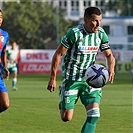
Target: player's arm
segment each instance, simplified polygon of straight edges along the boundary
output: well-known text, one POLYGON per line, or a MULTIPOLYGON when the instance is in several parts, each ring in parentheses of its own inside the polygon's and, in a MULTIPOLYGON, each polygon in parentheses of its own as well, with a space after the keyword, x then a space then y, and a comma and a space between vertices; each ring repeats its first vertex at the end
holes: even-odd
POLYGON ((5 48, 2 50, 1 59, 4 69, 5 74, 3 78, 7 80, 9 79, 9 72, 7 68, 7 61, 6 52, 6 48, 5 48))
POLYGON ((7 63, 13 64, 13 62, 8 59, 7 58, 7 63))
POLYGON ((6 50, 6 62, 9 63, 10 61, 8 58, 8 50, 6 50))
POLYGON ((13 64, 13 62, 8 59, 8 56, 9 52, 10 51, 6 50, 6 58, 7 56, 6 61, 8 63, 13 64))
POLYGON ((51 92, 55 90, 56 86, 56 78, 57 70, 61 59, 62 58, 60 57, 66 53, 68 49, 61 44, 60 44, 55 53, 52 59, 51 69, 50 80, 49 80, 47 89, 51 92))
POLYGON ((115 59, 110 48, 109 42, 108 41, 108 37, 104 30, 102 28, 101 30, 102 37, 101 40, 101 44, 100 49, 104 54, 107 59, 108 70, 109 74, 109 80, 112 84, 113 83, 115 72, 114 71, 115 63, 115 59))
POLYGON ((15 63, 17 64, 19 60, 20 57, 18 56, 20 55, 18 50, 17 55, 17 56, 14 62, 15 63))
POLYGON ((111 49, 107 49, 103 51, 104 54, 107 59, 108 70, 109 74, 109 80, 112 84, 113 83, 115 72, 114 73, 115 63, 115 59, 112 53, 111 49))
POLYGON ((75 41, 75 37, 76 38, 73 30, 71 29, 69 29, 65 36, 61 39, 61 43, 57 49, 54 55, 52 60, 51 71, 50 78, 47 89, 51 92, 55 90, 56 86, 56 78, 57 70, 61 59, 61 55, 62 57, 65 53, 66 55, 67 50, 72 48, 73 45, 75 41))

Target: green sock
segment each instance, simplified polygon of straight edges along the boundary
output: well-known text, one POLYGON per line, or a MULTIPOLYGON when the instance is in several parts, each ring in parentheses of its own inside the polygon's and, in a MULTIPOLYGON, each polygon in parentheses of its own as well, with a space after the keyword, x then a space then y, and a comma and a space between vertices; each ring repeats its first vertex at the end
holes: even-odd
POLYGON ((87 117, 86 121, 83 126, 81 132, 82 133, 94 133, 96 127, 96 123, 98 119, 98 117, 87 117))

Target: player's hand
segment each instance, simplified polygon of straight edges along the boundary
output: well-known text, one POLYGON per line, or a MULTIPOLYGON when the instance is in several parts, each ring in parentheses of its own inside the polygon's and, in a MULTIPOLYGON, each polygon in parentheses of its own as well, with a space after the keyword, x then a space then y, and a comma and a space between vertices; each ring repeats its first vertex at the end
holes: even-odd
POLYGON ((10 73, 7 68, 4 68, 4 72, 3 79, 8 80, 9 79, 9 75, 10 73))
POLYGON ((114 80, 115 73, 116 72, 112 71, 110 72, 109 73, 109 82, 112 84, 114 80))
POLYGON ((50 90, 48 91, 53 92, 55 90, 56 86, 56 80, 50 79, 48 83, 47 90, 50 90))

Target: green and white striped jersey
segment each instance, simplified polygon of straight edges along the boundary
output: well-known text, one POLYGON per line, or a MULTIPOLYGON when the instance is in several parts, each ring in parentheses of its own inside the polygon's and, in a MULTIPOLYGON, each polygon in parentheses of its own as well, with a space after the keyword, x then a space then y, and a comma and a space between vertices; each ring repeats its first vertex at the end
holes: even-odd
POLYGON ((16 61, 18 54, 18 50, 17 50, 10 49, 6 51, 7 55, 7 59, 11 61, 12 63, 8 62, 7 64, 7 68, 10 68, 16 66, 16 63, 13 63, 14 62, 16 61))
POLYGON ((81 24, 77 26, 70 29, 62 39, 61 42, 61 44, 65 46, 68 50, 62 60, 63 60, 62 66, 63 70, 62 69, 63 75, 63 77, 66 79, 73 80, 82 81, 85 73, 86 69, 95 62, 95 58, 97 53, 99 49, 102 51, 106 49, 109 49, 110 47, 108 43, 108 38, 104 30, 100 27, 99 28, 97 33, 88 33, 85 29, 83 24, 81 24))

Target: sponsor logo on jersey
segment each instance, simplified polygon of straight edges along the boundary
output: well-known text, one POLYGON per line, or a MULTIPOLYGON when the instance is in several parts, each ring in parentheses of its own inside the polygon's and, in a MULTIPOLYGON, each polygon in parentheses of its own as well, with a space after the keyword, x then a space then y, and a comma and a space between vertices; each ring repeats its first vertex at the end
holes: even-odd
POLYGON ((96 54, 98 50, 98 46, 79 46, 79 51, 82 53, 88 53, 88 54, 92 53, 96 54))

